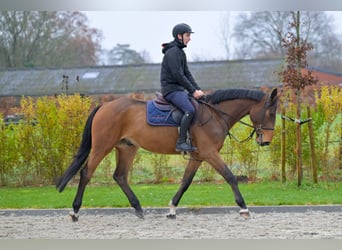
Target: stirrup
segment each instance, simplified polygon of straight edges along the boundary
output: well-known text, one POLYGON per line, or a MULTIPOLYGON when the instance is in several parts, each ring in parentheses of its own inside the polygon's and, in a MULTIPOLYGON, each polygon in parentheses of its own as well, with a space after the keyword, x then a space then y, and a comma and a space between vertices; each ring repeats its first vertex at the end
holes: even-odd
POLYGON ((183 143, 176 145, 176 152, 192 152, 197 151, 197 148, 190 145, 184 142, 185 143, 183 143))

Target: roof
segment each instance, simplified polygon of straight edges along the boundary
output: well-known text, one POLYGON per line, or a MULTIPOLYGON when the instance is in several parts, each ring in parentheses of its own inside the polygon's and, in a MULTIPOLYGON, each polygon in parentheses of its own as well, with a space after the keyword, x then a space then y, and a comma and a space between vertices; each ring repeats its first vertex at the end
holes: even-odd
MULTIPOLYGON (((89 94, 122 93, 143 91, 148 92, 153 92, 160 89, 160 64, 145 64, 143 65, 107 66, 81 67, 71 68, 33 68, 0 70, 0 96, 35 96, 59 94, 63 92, 89 94), (68 88, 66 91, 66 84, 68 88)), ((276 72, 282 64, 284 60, 278 59, 276 60, 250 60, 228 61, 217 61, 197 62, 189 63, 189 67, 196 80, 203 89, 213 89, 235 87, 245 87, 278 86, 278 79, 276 72)))
MULTIPOLYGON (((315 68, 311 68, 312 74, 313 76, 318 78, 320 83, 327 84, 339 84, 341 87, 342 81, 342 74, 340 73, 336 73, 327 71, 320 69, 315 68)), ((302 72, 306 74, 307 74, 307 70, 303 68, 302 72)))
MULTIPOLYGON (((34 96, 53 95, 63 93, 78 93, 92 95, 113 93, 146 92, 151 93, 160 89, 160 64, 145 64, 141 65, 107 66, 80 67, 70 68, 36 68, 14 69, 0 69, 0 96, 34 96)), ((215 61, 197 62, 189 63, 189 67, 196 80, 203 90, 221 89, 237 87, 258 88, 263 86, 270 87, 276 87, 280 85, 278 72, 284 63, 284 59, 255 59, 251 60, 223 61, 215 61)), ((340 83, 342 78, 340 74, 324 73, 315 71, 320 79, 326 79, 330 76, 330 83, 340 83)))

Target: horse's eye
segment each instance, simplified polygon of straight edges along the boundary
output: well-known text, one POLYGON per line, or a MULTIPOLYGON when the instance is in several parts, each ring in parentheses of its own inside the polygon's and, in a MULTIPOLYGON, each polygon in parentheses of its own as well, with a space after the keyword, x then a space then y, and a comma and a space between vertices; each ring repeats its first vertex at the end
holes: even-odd
POLYGON ((268 115, 273 118, 274 117, 276 116, 276 109, 274 108, 272 108, 268 110, 268 115))

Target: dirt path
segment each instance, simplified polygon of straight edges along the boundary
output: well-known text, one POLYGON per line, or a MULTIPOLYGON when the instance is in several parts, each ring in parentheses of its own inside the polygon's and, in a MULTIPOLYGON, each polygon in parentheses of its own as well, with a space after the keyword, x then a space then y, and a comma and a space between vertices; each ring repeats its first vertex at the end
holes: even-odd
POLYGON ((260 207, 250 208, 252 216, 248 221, 238 215, 237 208, 208 208, 199 210, 183 209, 178 210, 177 219, 171 220, 166 218, 167 209, 146 209, 145 219, 140 219, 133 215, 132 211, 128 209, 85 209, 81 210, 79 221, 75 223, 70 220, 67 210, 0 210, 0 239, 342 239, 342 206, 322 206, 317 207, 260 207))

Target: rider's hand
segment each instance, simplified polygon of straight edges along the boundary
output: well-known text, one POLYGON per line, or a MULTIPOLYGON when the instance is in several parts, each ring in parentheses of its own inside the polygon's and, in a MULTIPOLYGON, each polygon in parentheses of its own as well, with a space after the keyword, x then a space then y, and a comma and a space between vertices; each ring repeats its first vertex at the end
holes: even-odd
POLYGON ((196 90, 193 94, 193 96, 197 99, 202 98, 200 97, 204 96, 204 94, 202 90, 196 90))

